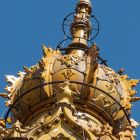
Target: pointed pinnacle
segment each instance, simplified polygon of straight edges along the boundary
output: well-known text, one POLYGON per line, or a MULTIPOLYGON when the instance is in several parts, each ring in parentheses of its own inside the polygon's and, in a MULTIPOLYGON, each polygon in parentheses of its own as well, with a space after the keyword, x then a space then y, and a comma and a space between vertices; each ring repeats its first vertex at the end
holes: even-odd
POLYGON ((136 90, 130 90, 129 93, 130 96, 132 96, 138 93, 137 92, 136 90))
POLYGON ((20 71, 16 74, 20 77, 26 74, 27 73, 23 72, 20 71))
POLYGON ((8 107, 11 105, 12 105, 12 101, 8 100, 9 101, 5 101, 5 106, 8 107))
POLYGON ((135 102, 140 100, 140 97, 132 97, 131 100, 131 102, 135 102))
POLYGON ((134 79, 130 80, 129 81, 131 86, 133 87, 137 86, 137 85, 140 81, 140 80, 134 79))
POLYGON ((124 81, 128 79, 130 77, 127 75, 121 75, 120 77, 122 82, 123 81, 124 81))
POLYGON ((25 66, 23 66, 24 71, 27 73, 32 73, 32 71, 30 70, 31 69, 25 66))
POLYGON ((45 57, 47 50, 48 52, 48 49, 44 43, 42 46, 43 53, 45 57))
POLYGON ((132 127, 135 128, 137 128, 140 124, 132 118, 133 119, 130 119, 132 127))
POLYGON ((4 89, 9 93, 11 93, 12 89, 12 87, 6 86, 4 89))
POLYGON ((9 98, 8 94, 4 93, 0 93, 0 96, 4 98, 9 98))
POLYGON ((44 43, 42 46, 43 52, 46 50, 46 45, 44 43))
POLYGON ((47 48, 44 44, 42 46, 44 58, 45 57, 49 56, 47 55, 53 52, 52 48, 51 47, 47 48))

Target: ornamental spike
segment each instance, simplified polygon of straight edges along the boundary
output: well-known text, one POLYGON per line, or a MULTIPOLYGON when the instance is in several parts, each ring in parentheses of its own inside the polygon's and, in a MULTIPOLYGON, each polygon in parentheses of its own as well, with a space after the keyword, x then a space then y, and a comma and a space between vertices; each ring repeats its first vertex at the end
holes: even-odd
POLYGON ((8 94, 4 93, 0 93, 0 96, 4 98, 9 98, 8 94))
POLYGON ((140 100, 140 97, 132 97, 131 100, 131 102, 136 102, 140 100))
POLYGON ((11 85, 13 85, 18 78, 13 75, 6 75, 5 78, 6 76, 6 81, 11 85))

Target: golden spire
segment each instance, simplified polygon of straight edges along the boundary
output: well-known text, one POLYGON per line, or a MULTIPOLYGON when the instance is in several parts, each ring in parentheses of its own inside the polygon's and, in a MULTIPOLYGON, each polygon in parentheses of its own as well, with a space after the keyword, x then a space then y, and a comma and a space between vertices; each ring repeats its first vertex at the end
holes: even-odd
POLYGON ((87 47, 87 41, 89 37, 91 32, 91 28, 90 19, 92 9, 91 6, 90 0, 80 0, 79 3, 78 3, 75 11, 76 13, 74 17, 74 20, 71 26, 71 31, 70 29, 72 37, 72 43, 68 46, 71 47, 87 47))

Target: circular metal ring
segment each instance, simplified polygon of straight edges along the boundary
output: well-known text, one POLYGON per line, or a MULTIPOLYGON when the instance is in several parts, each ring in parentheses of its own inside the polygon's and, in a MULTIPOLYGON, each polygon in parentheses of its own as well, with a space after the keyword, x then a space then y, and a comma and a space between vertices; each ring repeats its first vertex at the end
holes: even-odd
MULTIPOLYGON (((63 40, 57 45, 56 50, 61 50, 59 51, 67 49, 67 47, 62 47, 62 44, 66 41, 71 40, 71 38, 68 38, 67 36, 67 38, 63 40)), ((93 43, 91 40, 87 39, 84 40, 88 40, 86 41, 89 42, 90 44, 94 44, 93 43)), ((85 38, 80 37, 76 37, 74 38, 78 38, 80 39, 78 40, 83 39, 85 38)), ((80 46, 79 49, 81 49, 80 46)))
MULTIPOLYGON (((72 25, 73 21, 74 20, 71 20, 71 16, 73 15, 72 19, 73 18, 74 18, 74 14, 76 14, 76 12, 73 12, 69 14, 64 18, 62 26, 62 31, 63 29, 64 34, 67 38, 72 39, 71 35, 68 35, 66 30, 65 27, 65 26, 70 27, 72 25)), ((96 33, 92 36, 94 37, 90 37, 92 38, 88 40, 92 41, 93 40, 98 36, 100 29, 99 21, 98 20, 95 16, 96 15, 91 15, 90 17, 94 20, 97 26, 96 28, 92 28, 91 31, 92 34, 92 30, 96 31, 96 33)), ((81 19, 82 21, 82 18, 81 19)), ((70 29, 69 30, 70 32, 70 29)))
MULTIPOLYGON (((109 97, 114 101, 115 101, 115 103, 119 106, 119 110, 122 110, 124 113, 127 119, 129 124, 131 125, 131 122, 128 114, 124 108, 125 107, 121 107, 123 106, 113 97, 108 93, 105 91, 97 87, 86 83, 75 81, 70 81, 68 82, 82 85, 87 86, 91 88, 93 88, 100 91, 101 92, 109 97)), ((41 87, 43 87, 47 85, 58 84, 59 83, 63 83, 66 81, 64 80, 62 81, 55 81, 42 84, 31 89, 25 92, 18 97, 13 103, 8 110, 5 117, 5 123, 7 123, 7 119, 9 115, 10 111, 11 113, 12 108, 14 108, 15 104, 22 98, 30 92, 41 87)))

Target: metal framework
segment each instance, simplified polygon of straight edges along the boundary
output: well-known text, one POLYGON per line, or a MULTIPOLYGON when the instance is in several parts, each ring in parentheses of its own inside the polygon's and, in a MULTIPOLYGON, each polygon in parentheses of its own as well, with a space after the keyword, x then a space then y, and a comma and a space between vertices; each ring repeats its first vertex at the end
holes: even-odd
MULTIPOLYGON (((79 84, 84 86, 88 86, 88 87, 92 88, 101 92, 113 100, 115 102, 110 106, 108 107, 110 107, 115 104, 117 104, 119 108, 118 109, 118 110, 122 110, 124 112, 126 119, 127 117, 128 125, 131 125, 131 122, 128 114, 122 105, 113 97, 108 93, 101 89, 97 88, 97 87, 86 83, 74 81, 69 81, 70 83, 79 84)), ((14 107, 18 101, 26 95, 30 93, 32 91, 39 88, 43 87, 47 85, 51 85, 56 84, 63 83, 66 81, 55 81, 51 82, 45 83, 30 89, 30 90, 27 91, 21 94, 13 103, 9 108, 5 115, 5 123, 7 123, 7 119, 12 109, 13 107, 14 109, 14 107)), ((104 113, 108 115, 106 112, 109 108, 108 108, 104 110, 95 104, 91 104, 95 106, 100 110, 101 110, 101 111, 100 115, 104 114, 104 113)), ((75 102, 78 101, 76 98, 75 102)), ((109 117, 110 119, 112 118, 110 117, 109 117)), ((115 125, 115 122, 114 123, 115 125)))

